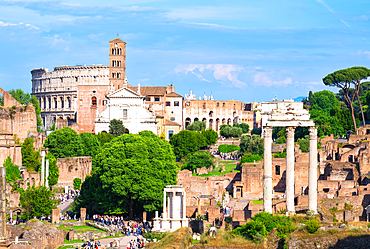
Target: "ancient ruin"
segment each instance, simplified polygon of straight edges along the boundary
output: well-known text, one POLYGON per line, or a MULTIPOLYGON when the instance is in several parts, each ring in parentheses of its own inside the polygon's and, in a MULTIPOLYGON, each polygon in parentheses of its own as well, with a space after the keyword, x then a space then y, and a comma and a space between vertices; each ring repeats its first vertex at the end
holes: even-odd
POLYGON ((286 209, 288 213, 295 213, 294 202, 295 191, 294 184, 294 164, 295 160, 294 155, 294 134, 295 128, 299 126, 304 127, 309 127, 310 139, 309 176, 309 208, 312 212, 317 213, 317 129, 314 123, 310 118, 308 110, 303 109, 303 102, 283 101, 275 101, 262 104, 262 120, 264 143, 264 177, 263 181, 264 185, 264 210, 267 212, 272 213, 272 159, 271 151, 272 139, 272 127, 286 127, 286 135, 287 139, 286 152, 286 209))
POLYGON ((182 227, 188 227, 188 220, 186 217, 186 194, 185 189, 178 185, 169 185, 164 188, 163 199, 163 209, 162 218, 158 218, 158 211, 156 211, 156 216, 153 223, 153 230, 162 232, 169 231, 174 231, 182 227), (168 198, 167 203, 166 202, 166 197, 168 198))

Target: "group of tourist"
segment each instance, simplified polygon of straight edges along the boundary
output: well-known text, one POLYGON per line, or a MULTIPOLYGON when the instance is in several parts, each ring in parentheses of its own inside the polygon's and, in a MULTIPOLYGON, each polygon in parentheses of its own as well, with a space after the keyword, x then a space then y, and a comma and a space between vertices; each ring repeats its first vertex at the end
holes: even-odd
POLYGON ((220 152, 219 155, 222 160, 239 160, 240 156, 241 155, 236 154, 232 154, 224 153, 220 152))
POLYGON ((127 245, 127 249, 133 249, 144 248, 144 240, 140 240, 138 237, 137 240, 132 240, 128 241, 127 245))
POLYGON ((135 223, 130 221, 124 222, 124 217, 120 216, 99 215, 95 214, 92 218, 93 221, 118 230, 128 236, 132 235, 137 236, 142 235, 147 232, 151 230, 150 224, 147 222, 135 222, 135 223))
POLYGON ((63 203, 70 201, 68 200, 72 200, 78 196, 79 196, 79 190, 73 190, 75 191, 70 191, 67 193, 62 193, 56 194, 55 199, 56 199, 60 200, 60 204, 65 204, 63 203))

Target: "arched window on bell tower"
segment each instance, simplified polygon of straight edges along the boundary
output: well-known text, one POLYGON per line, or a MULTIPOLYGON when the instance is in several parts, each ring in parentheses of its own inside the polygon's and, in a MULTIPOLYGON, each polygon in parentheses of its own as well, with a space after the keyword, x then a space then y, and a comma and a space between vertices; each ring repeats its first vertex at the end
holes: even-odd
POLYGON ((94 107, 98 106, 97 105, 97 99, 94 95, 91 100, 91 105, 94 107))

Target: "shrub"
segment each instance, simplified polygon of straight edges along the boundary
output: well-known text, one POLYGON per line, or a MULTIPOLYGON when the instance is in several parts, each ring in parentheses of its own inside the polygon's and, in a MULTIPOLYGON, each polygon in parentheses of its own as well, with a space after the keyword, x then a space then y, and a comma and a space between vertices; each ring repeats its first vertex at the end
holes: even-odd
POLYGON ((253 220, 250 222, 246 223, 246 224, 235 229, 233 231, 234 234, 238 234, 242 236, 252 240, 256 238, 257 236, 257 238, 262 235, 263 237, 267 236, 268 233, 265 226, 262 221, 258 220, 253 220))
POLYGON ((259 155, 253 155, 249 153, 247 154, 242 156, 241 161, 241 163, 250 162, 257 162, 262 160, 262 157, 259 155))
POLYGON ((312 234, 316 232, 320 227, 320 226, 317 220, 315 219, 310 219, 312 220, 308 220, 305 224, 306 224, 306 228, 308 232, 312 234))
POLYGON ((82 182, 80 178, 74 178, 73 185, 74 183, 74 189, 79 190, 81 188, 81 184, 82 182))
POLYGON ((230 145, 222 144, 224 145, 220 145, 218 148, 219 151, 223 153, 229 153, 240 149, 240 147, 235 145, 230 145))

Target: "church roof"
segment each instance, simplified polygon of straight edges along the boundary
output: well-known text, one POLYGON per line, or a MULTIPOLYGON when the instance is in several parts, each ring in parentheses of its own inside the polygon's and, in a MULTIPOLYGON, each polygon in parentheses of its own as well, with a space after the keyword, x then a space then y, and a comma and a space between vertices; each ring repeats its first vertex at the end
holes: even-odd
MULTIPOLYGON (((155 96, 153 95, 160 96, 164 96, 166 93, 167 87, 156 87, 142 86, 144 87, 140 87, 140 94, 144 96, 155 96)), ((136 92, 138 91, 138 88, 136 87, 128 86, 130 89, 136 92)))
POLYGON ((119 38, 116 38, 108 42, 111 43, 127 43, 125 42, 119 38))
POLYGON ((174 92, 170 92, 172 93, 166 94, 166 97, 181 97, 182 99, 182 96, 174 92))
POLYGON ((164 126, 182 126, 176 122, 168 120, 169 119, 165 119, 164 124, 164 126))

